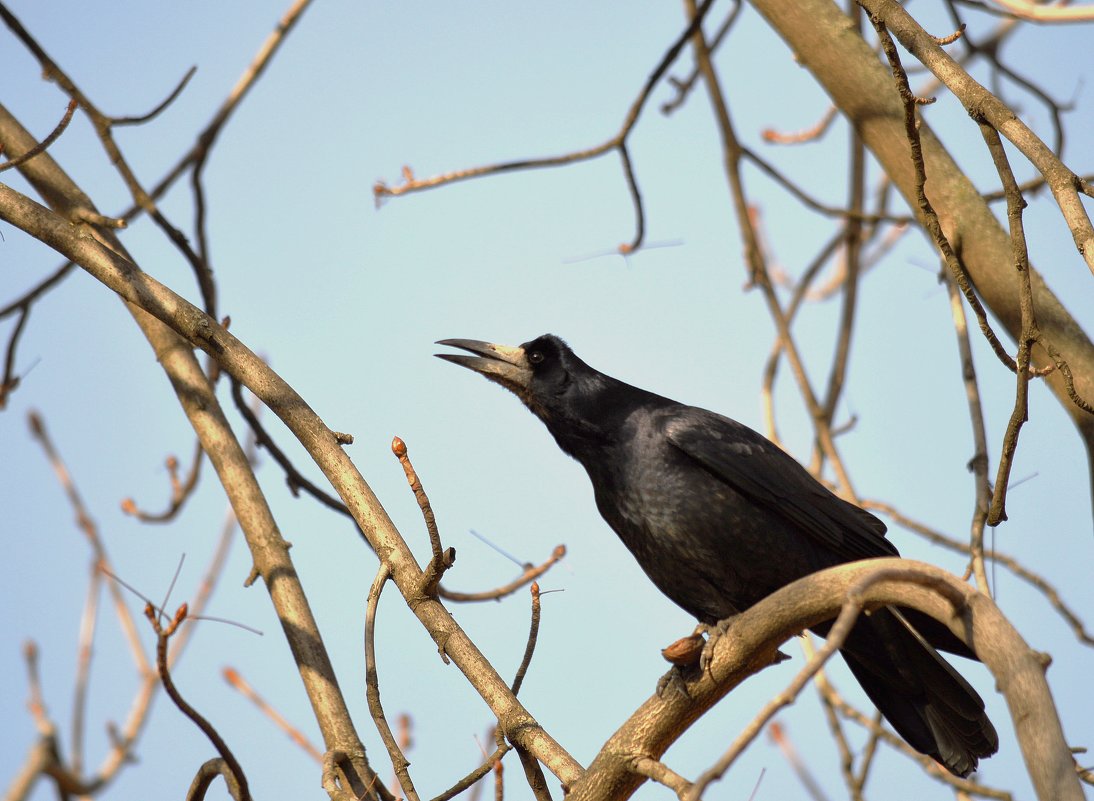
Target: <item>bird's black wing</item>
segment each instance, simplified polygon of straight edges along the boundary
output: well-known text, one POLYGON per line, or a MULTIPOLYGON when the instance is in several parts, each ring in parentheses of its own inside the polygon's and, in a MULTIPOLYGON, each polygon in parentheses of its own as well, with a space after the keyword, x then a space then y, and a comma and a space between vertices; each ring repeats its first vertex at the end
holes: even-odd
POLYGON ((886 526, 882 521, 864 510, 835 496, 791 457, 761 435, 736 421, 699 408, 681 406, 673 410, 664 423, 664 433, 673 445, 734 489, 754 502, 778 513, 842 561, 899 555, 896 549, 885 537, 886 526))

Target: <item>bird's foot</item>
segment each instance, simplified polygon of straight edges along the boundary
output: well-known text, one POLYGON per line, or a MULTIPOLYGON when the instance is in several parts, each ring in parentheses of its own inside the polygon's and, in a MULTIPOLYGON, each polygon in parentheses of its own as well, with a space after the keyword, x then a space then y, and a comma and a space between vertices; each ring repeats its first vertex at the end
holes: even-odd
POLYGON ((728 632, 736 615, 718 621, 712 625, 702 623, 698 624, 695 631, 695 635, 706 634, 706 640, 699 657, 699 667, 704 672, 708 671, 712 662, 714 654, 714 647, 718 640, 728 632))
POLYGON ((659 679, 655 690, 656 694, 659 698, 664 698, 671 693, 678 693, 682 695, 686 698, 691 698, 687 688, 687 682, 684 676, 685 667, 674 665, 671 669, 659 679))

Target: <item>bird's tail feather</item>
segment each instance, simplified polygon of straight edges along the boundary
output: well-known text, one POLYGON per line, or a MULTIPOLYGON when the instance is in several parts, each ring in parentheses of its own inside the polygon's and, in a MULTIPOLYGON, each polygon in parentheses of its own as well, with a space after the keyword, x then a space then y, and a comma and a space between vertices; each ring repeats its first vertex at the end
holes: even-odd
POLYGON ((980 696, 903 618, 897 610, 880 609, 859 621, 841 652, 852 672, 877 708, 903 738, 917 750, 932 757, 954 774, 963 777, 976 770, 979 759, 994 754, 998 747, 997 733, 987 716, 980 696))

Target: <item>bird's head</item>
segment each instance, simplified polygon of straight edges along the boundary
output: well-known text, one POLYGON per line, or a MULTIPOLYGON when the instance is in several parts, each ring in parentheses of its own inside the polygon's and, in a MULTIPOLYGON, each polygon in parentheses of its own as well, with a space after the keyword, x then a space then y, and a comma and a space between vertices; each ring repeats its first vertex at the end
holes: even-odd
POLYGON ((441 340, 437 344, 458 348, 476 355, 436 354, 441 358, 475 371, 512 391, 546 426, 563 450, 584 463, 589 459, 596 460, 598 451, 619 434, 629 414, 637 408, 659 406, 673 402, 623 383, 596 370, 578 358, 565 342, 555 335, 546 334, 517 347, 505 346, 475 340, 455 339, 441 340))
POLYGON ((516 347, 469 339, 448 339, 439 341, 435 344, 462 349, 476 355, 452 354, 435 354, 440 358, 468 368, 503 386, 516 394, 529 409, 547 423, 554 415, 553 411, 563 404, 579 378, 599 375, 578 358, 562 339, 550 334, 546 334, 516 347))

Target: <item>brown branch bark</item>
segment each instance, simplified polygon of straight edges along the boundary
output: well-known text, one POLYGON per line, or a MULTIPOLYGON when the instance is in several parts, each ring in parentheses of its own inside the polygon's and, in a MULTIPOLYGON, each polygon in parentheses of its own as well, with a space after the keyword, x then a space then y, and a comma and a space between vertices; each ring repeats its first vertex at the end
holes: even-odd
MULTIPOLYGON (((420 594, 423 572, 382 506, 344 450, 341 442, 299 395, 260 358, 213 319, 139 269, 128 259, 97 241, 87 231, 7 187, 0 185, 0 216, 73 260, 130 304, 149 324, 159 321, 174 347, 158 351, 162 363, 175 351, 193 361, 192 380, 209 387, 189 347, 199 347, 215 358, 226 372, 243 383, 287 425, 338 492, 379 557, 389 565, 393 579, 414 613, 432 636, 441 652, 457 665, 493 711, 505 736, 541 761, 567 786, 582 776, 582 768, 537 722, 517 700, 506 683, 438 600, 420 594)), ((256 569, 264 576, 280 613, 300 621, 297 631, 284 625, 309 691, 320 681, 324 692, 336 697, 335 714, 323 706, 324 697, 313 698, 313 707, 325 735, 352 736, 357 745, 355 750, 328 748, 362 756, 364 751, 352 728, 326 654, 283 542, 271 517, 266 528, 254 528, 254 505, 268 516, 268 509, 244 457, 222 466, 221 442, 211 441, 206 448, 230 496, 251 487, 259 494, 241 499, 236 509, 256 559, 256 569), (279 597, 288 584, 294 588, 292 598, 279 597), (351 727, 344 731, 331 730, 335 725, 351 727)), ((220 412, 214 395, 201 395, 210 408, 220 412)), ((208 426, 200 419, 195 424, 200 436, 208 426)), ((194 410, 199 417, 209 414, 207 408, 194 410)))
POLYGON ((668 692, 650 697, 608 741, 589 767, 583 779, 572 787, 567 801, 620 800, 629 797, 646 778, 635 771, 636 760, 657 759, 696 719, 749 676, 771 663, 779 644, 815 623, 836 617, 852 587, 863 586, 861 599, 867 610, 888 604, 918 609, 938 619, 969 644, 991 672, 1008 705, 1027 768, 1040 800, 1081 801, 1083 795, 1045 677, 1043 658, 1026 644, 990 598, 940 568, 911 560, 877 559, 850 563, 811 575, 781 589, 732 620, 728 633, 716 642, 710 671, 688 681, 687 692, 668 692), (915 583, 899 579, 865 582, 872 573, 895 567, 916 577, 915 583), (953 598, 960 599, 960 609, 955 609, 953 598))
MULTIPOLYGON (((911 207, 916 210, 915 179, 903 126, 903 111, 891 77, 864 39, 855 30, 852 20, 829 0, 803 0, 791 4, 777 0, 753 0, 753 5, 786 42, 802 65, 806 66, 853 125, 911 207)), ((1017 275, 1013 267, 1010 238, 989 207, 925 122, 920 131, 927 176, 927 191, 949 241, 953 243, 981 298, 1014 339, 1019 339, 1022 329, 1017 275)), ((1087 399, 1094 398, 1094 344, 1036 271, 1029 270, 1038 324, 1047 341, 1051 342, 1071 368, 1077 393, 1087 399)), ((1058 369, 1046 379, 1080 432, 1090 458, 1094 493, 1094 417, 1079 409, 1070 398, 1064 375, 1058 369)), ((1034 365, 1045 367, 1054 363, 1044 348, 1037 346, 1032 351, 1034 365)), ((1005 135, 1018 123, 1011 113, 1010 120, 1000 120, 996 127, 1005 135)), ((885 22, 906 47, 904 28, 885 22)), ((871 0, 862 3, 869 11, 880 6, 871 0)), ((952 91, 963 91, 962 87, 947 81, 952 91)), ((961 98, 967 105, 975 107, 972 99, 961 98)), ((951 69, 955 75, 961 68, 954 64, 951 69)))
MULTIPOLYGON (((132 303, 137 296, 130 292, 128 307, 157 356, 228 495, 254 559, 256 572, 263 576, 328 748, 350 754, 356 775, 346 777, 350 785, 361 790, 374 785, 382 789, 364 756, 365 751, 353 725, 316 623, 282 537, 244 451, 229 424, 207 378, 189 344, 178 333, 146 310, 156 303, 132 303)), ((125 249, 111 231, 71 222, 75 209, 95 210, 92 202, 46 152, 21 167, 22 173, 53 208, 53 212, 1 185, 0 215, 37 237, 51 229, 54 246, 64 241, 87 262, 125 264, 127 273, 114 276, 123 284, 135 285, 141 275, 127 259, 125 249), (21 224, 7 217, 10 211, 21 217, 21 224)), ((0 141, 11 154, 24 153, 35 145, 33 138, 5 108, 0 107, 0 141)), ((202 314, 205 327, 216 325, 202 314)))

